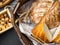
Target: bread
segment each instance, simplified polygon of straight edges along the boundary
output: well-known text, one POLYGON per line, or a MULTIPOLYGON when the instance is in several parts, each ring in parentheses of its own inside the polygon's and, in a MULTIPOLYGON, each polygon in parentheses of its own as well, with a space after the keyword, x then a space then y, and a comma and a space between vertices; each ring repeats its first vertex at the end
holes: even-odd
MULTIPOLYGON (((48 12, 48 9, 49 11, 52 6, 53 6, 54 2, 53 0, 41 0, 43 1, 39 0, 41 2, 36 1, 33 3, 31 7, 33 7, 30 13, 30 18, 31 22, 37 24, 41 21, 42 17, 44 17, 46 12, 48 12)), ((58 13, 59 4, 55 5, 55 6, 53 10, 52 10, 50 14, 47 14, 51 16, 46 17, 45 21, 49 28, 52 28, 57 26, 57 22, 60 20, 58 20, 58 16, 59 12, 58 13), (54 24, 54 22, 55 22, 55 23, 54 24)))
MULTIPOLYGON (((39 38, 46 42, 51 42, 60 43, 60 37, 59 39, 60 31, 60 26, 54 31, 49 29, 45 22, 46 16, 47 18, 53 9, 54 11, 54 9, 58 4, 58 2, 56 1, 49 11, 46 13, 44 14, 46 15, 42 18, 41 22, 40 22, 33 28, 32 33, 39 38), (53 31, 53 32, 52 33, 52 31, 53 31), (44 37, 44 38, 43 39, 43 37, 44 37)), ((56 27, 55 26, 55 28, 56 28, 56 27)), ((53 27, 53 29, 54 29, 54 28, 53 27)))
POLYGON ((31 13, 30 13, 30 18, 33 23, 39 23, 40 20, 41 20, 41 17, 43 17, 45 12, 47 12, 53 4, 54 1, 50 1, 50 0, 47 1, 44 0, 44 1, 43 0, 38 0, 34 2, 31 7, 33 7, 33 9, 31 10, 31 13), (40 1, 39 3, 38 1, 40 1), (49 1, 49 2, 48 2, 49 1))

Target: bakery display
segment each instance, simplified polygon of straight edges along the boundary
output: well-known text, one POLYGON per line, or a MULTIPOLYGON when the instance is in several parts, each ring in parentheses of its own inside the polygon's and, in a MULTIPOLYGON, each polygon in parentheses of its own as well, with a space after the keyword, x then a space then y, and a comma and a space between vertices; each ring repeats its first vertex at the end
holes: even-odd
POLYGON ((9 9, 4 9, 4 10, 0 12, 0 33, 4 32, 12 27, 11 18, 10 14, 11 16, 9 9))
POLYGON ((4 7, 5 6, 11 2, 13 0, 0 0, 0 8, 4 7))

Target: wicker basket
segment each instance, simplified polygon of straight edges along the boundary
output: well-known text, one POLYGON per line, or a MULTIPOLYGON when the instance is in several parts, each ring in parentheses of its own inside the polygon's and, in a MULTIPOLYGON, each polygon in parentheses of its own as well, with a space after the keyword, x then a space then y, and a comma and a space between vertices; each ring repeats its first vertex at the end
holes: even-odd
MULTIPOLYGON (((24 4, 28 2, 27 0, 20 0, 17 5, 14 11, 13 12, 12 19, 12 23, 14 27, 16 32, 17 32, 17 36, 18 35, 20 40, 23 45, 34 45, 30 39, 25 35, 22 33, 20 33, 22 32, 18 30, 20 30, 19 27, 15 22, 15 16, 16 18, 15 14, 18 15, 18 18, 19 16, 19 13, 23 11, 21 10, 24 10, 26 7, 27 6, 22 4, 24 4), (23 5, 23 8, 21 6, 23 5), (25 7, 25 8, 24 9, 24 7, 25 7), (16 12, 17 12, 17 13, 16 14, 16 12)), ((60 44, 50 43, 48 45, 60 45, 60 44)), ((40 41, 35 39, 33 36, 33 39, 37 41, 39 44, 40 42, 40 41)), ((31 2, 34 2, 32 1, 31 0, 29 4, 31 4, 31 2)), ((19 24, 21 20, 20 21, 20 17, 19 20, 19 24)), ((45 44, 46 45, 48 44, 45 43, 45 44)), ((32 5, 30 5, 30 6, 31 6, 32 5)), ((43 44, 44 45, 44 42, 43 44)))

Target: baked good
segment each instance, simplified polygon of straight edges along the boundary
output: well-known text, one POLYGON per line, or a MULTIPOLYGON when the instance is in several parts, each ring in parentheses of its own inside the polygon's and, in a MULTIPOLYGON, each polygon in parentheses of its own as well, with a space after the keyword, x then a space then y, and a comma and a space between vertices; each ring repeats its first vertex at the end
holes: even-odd
POLYGON ((48 27, 48 25, 45 23, 45 20, 47 17, 52 16, 48 14, 51 14, 51 11, 53 11, 57 5, 58 6, 58 1, 56 1, 47 13, 45 13, 45 16, 41 19, 41 21, 32 29, 32 35, 35 35, 38 38, 42 39, 43 41, 48 42, 48 43, 53 42, 54 43, 55 42, 55 43, 60 43, 60 38, 59 37, 60 37, 60 26, 57 27, 57 28, 55 27, 56 29, 53 28, 51 31, 48 27), (53 29, 55 30, 53 31, 53 29), (52 31, 53 31, 53 32, 52 31))
POLYGON ((40 23, 38 22, 42 19, 40 18, 43 17, 45 12, 47 12, 53 4, 54 1, 52 0, 53 1, 49 0, 46 1, 44 0, 45 1, 41 0, 40 1, 39 3, 38 0, 34 2, 31 7, 33 7, 33 9, 32 9, 30 14, 30 18, 33 23, 40 23), (48 3, 48 1, 49 1, 49 2, 48 3))
MULTIPOLYGON (((31 7, 33 7, 31 10, 30 14, 30 18, 31 22, 36 24, 40 22, 42 18, 43 16, 44 18, 46 11, 47 13, 49 9, 50 11, 50 9, 53 5, 55 1, 53 0, 36 0, 32 5, 31 7)), ((53 22, 58 22, 58 13, 59 15, 58 11, 59 5, 60 4, 56 5, 56 7, 52 10, 50 14, 47 14, 51 16, 46 17, 45 21, 49 28, 51 28, 55 27, 56 23, 53 22), (53 25, 53 23, 54 23, 54 24, 53 25)))

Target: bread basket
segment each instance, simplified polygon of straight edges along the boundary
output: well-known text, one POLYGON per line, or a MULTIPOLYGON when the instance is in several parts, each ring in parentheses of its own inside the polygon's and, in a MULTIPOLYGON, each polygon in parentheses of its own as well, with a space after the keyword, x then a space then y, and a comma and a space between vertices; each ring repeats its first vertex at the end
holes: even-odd
MULTIPOLYGON (((13 13, 12 13, 13 15, 10 16, 12 17, 12 23, 15 29, 15 30, 17 32, 17 34, 22 44, 24 45, 35 45, 36 44, 36 45, 60 45, 60 44, 56 44, 56 43, 47 43, 40 39, 37 39, 34 35, 32 36, 30 31, 28 31, 26 29, 24 31, 22 31, 23 29, 22 29, 20 24, 22 24, 25 28, 28 28, 28 25, 31 25, 31 23, 28 23, 29 21, 28 22, 24 22, 24 20, 22 21, 22 18, 19 16, 25 14, 26 12, 22 14, 19 13, 23 12, 27 10, 27 13, 29 13, 29 11, 28 10, 30 7, 32 3, 34 0, 30 0, 30 1, 24 0, 23 1, 22 0, 18 2, 18 3, 14 11, 13 11, 13 13), (15 23, 15 14, 20 18, 16 20, 19 22, 19 25, 18 25, 15 23), (25 23, 25 24, 22 24, 22 23, 25 23), (27 24, 27 27, 25 25, 27 24), (24 5, 23 4, 24 4, 24 5), (22 5, 23 5, 23 6, 22 5), (21 22, 22 21, 22 22, 21 22)), ((33 25, 32 27, 34 27, 33 25)), ((28 14, 27 15, 28 16, 28 14)))

